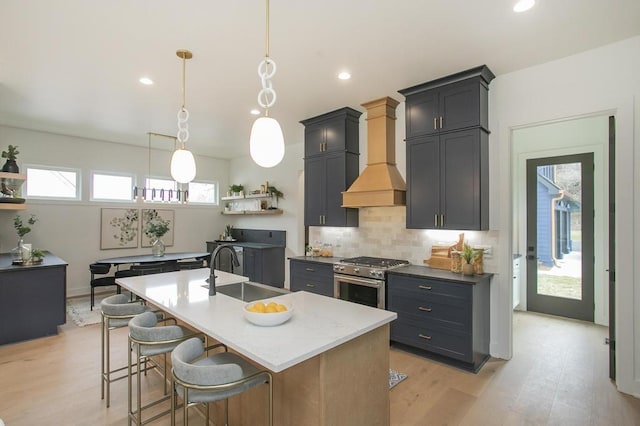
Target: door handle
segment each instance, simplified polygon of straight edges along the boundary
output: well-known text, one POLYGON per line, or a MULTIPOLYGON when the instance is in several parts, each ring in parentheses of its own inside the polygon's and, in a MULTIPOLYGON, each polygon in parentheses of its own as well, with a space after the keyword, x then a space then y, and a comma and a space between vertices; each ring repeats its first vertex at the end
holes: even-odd
POLYGON ((427 340, 431 340, 431 336, 422 334, 418 334, 419 337, 424 339, 427 340))
POLYGON ((421 311, 426 312, 431 312, 432 310, 431 308, 427 308, 420 306, 417 308, 421 311))
POLYGON ((435 116, 433 119, 433 125, 434 130, 437 129, 437 119, 435 116))
POLYGON ((440 227, 444 227, 444 214, 441 214, 440 217, 440 227))
POLYGON ((443 118, 444 117, 440 116, 440 129, 444 128, 443 127, 443 118))

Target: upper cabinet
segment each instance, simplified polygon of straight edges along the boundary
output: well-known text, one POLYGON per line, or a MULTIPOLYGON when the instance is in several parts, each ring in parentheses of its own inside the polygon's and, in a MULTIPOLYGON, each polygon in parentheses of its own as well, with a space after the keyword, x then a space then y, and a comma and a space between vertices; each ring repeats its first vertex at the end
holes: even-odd
POLYGON ((488 84, 496 76, 485 66, 481 66, 449 76, 398 91, 406 97, 405 107, 406 121, 406 137, 409 138, 422 135, 453 131, 474 127, 479 127, 488 132, 488 84))
POLYGON ((301 121, 305 128, 305 226, 333 226, 337 227, 358 226, 358 209, 342 208, 342 192, 347 190, 357 177, 359 172, 359 118, 362 112, 346 107, 335 111, 301 121))
POLYGON ((407 228, 432 229, 487 230, 489 225, 488 195, 489 191, 488 168, 488 85, 495 75, 485 66, 476 68, 399 91, 406 96, 407 214, 407 228))

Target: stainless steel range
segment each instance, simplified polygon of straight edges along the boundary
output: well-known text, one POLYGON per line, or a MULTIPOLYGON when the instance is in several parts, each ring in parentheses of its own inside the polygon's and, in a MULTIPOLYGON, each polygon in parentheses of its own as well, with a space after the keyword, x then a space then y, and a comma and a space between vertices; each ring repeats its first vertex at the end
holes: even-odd
POLYGON ((353 302, 375 307, 382 309, 386 309, 386 271, 409 264, 408 260, 402 260, 372 257, 355 257, 353 258, 342 259, 333 265, 334 275, 334 297, 353 302))

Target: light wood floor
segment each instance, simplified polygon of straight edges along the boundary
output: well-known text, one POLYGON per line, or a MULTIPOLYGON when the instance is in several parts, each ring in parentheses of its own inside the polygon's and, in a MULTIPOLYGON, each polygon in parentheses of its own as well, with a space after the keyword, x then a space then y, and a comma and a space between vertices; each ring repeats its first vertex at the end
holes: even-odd
MULTIPOLYGON (((515 357, 510 361, 490 360, 478 374, 467 373, 399 350, 391 350, 391 367, 408 374, 408 378, 390 392, 392 426, 408 425, 640 425, 640 400, 617 392, 608 378, 608 351, 603 342, 607 332, 606 328, 575 321, 566 321, 546 316, 518 312, 514 318, 515 357)), ((69 321, 61 330, 59 335, 0 347, 0 416, 8 426, 35 425, 126 425, 126 379, 112 384, 112 405, 108 410, 100 399, 100 329, 98 325, 79 328, 69 321)), ((126 360, 126 329, 120 329, 114 337, 115 359, 126 360)), ((161 389, 160 378, 150 373, 145 381, 154 389, 161 389)), ((153 424, 168 425, 170 419, 166 416, 153 424)))

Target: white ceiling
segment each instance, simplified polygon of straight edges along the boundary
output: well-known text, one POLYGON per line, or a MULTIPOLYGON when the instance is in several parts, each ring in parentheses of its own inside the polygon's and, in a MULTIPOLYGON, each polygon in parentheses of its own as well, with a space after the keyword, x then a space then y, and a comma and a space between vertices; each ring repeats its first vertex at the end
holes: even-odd
MULTIPOLYGON (((248 155, 248 140, 260 84, 256 69, 265 52, 265 0, 58 0, 0 0, 0 124, 130 144, 147 145, 147 131, 176 135, 176 113, 180 106, 181 60, 175 55, 176 49, 190 49, 195 57, 186 64, 186 108, 191 112, 189 148, 200 154, 226 158, 248 155), (142 86, 137 79, 149 75, 156 83, 152 86, 142 86)), ((271 0, 271 56, 279 67, 272 81, 278 100, 269 113, 281 122, 287 143, 301 143, 304 133, 299 121, 346 105, 364 111, 360 104, 387 95, 403 101, 397 90, 485 63, 498 75, 549 61, 640 34, 640 0, 539 0, 533 10, 523 14, 512 13, 513 0, 322 0, 271 0), (346 68, 354 75, 350 81, 339 81, 335 75, 346 68)), ((3 145, 20 141, 0 141, 3 145)))

